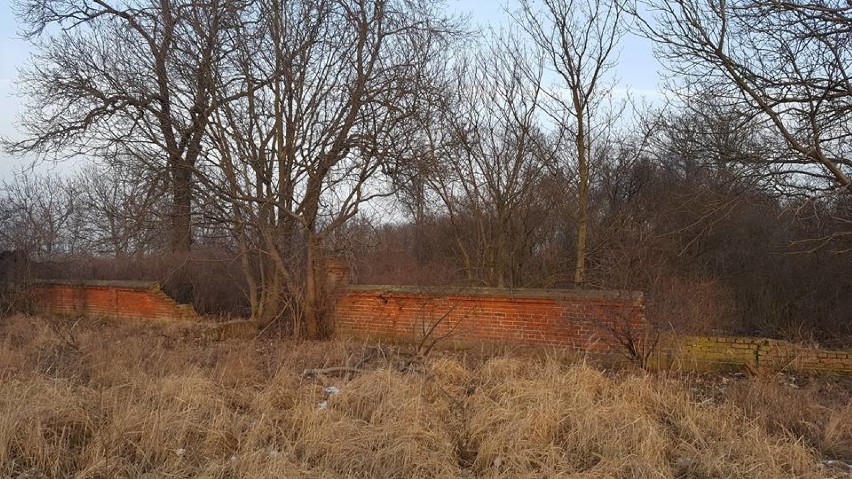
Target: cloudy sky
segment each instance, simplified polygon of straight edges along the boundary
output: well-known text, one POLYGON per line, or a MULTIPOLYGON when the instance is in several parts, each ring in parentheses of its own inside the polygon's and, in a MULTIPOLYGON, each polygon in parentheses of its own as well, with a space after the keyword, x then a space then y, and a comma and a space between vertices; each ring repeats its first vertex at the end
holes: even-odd
MULTIPOLYGON (((11 0, 0 0, 0 136, 13 139, 21 137, 16 129, 17 119, 22 112, 21 99, 16 96, 14 82, 18 69, 29 61, 29 45, 18 37, 18 26, 12 10, 11 0)), ((652 54, 649 41, 628 35, 624 40, 616 74, 620 81, 619 92, 629 91, 638 96, 653 97, 658 89, 658 65, 652 54)), ((461 13, 469 14, 472 22, 483 26, 496 25, 505 20, 505 10, 502 6, 506 2, 487 0, 447 0, 448 6, 461 13)), ((0 150, 0 181, 8 179, 28 163, 26 158, 13 158, 0 150)), ((55 168, 62 169, 68 167, 61 165, 55 168)))

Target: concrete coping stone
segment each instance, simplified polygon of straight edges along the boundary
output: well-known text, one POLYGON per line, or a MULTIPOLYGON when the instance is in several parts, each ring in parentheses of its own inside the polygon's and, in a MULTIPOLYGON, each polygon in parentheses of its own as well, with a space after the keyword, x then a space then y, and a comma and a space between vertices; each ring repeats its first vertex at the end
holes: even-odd
POLYGON ((635 291, 601 290, 545 289, 480 287, 418 286, 374 285, 352 285, 346 287, 343 291, 358 293, 372 293, 388 295, 417 296, 464 296, 515 299, 534 299, 573 300, 578 299, 629 302, 635 302, 643 300, 643 293, 635 291))
POLYGON ((72 286, 83 286, 90 287, 111 288, 129 289, 136 290, 158 290, 160 285, 156 282, 125 280, 34 280, 32 284, 41 285, 72 286))

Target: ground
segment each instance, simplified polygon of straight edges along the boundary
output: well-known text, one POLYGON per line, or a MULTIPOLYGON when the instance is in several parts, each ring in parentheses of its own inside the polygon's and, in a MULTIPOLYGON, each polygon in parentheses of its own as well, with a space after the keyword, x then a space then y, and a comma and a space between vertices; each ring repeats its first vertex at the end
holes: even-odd
POLYGON ((295 342, 272 336, 216 342, 200 340, 192 323, 144 323, 17 316, 0 320, 0 477, 247 477, 401 477, 582 477, 823 478, 852 476, 844 463, 852 462, 852 381, 847 377, 774 375, 760 378, 610 370, 558 349, 535 353, 512 350, 431 351, 425 358, 416 355, 413 347, 346 342, 295 342))

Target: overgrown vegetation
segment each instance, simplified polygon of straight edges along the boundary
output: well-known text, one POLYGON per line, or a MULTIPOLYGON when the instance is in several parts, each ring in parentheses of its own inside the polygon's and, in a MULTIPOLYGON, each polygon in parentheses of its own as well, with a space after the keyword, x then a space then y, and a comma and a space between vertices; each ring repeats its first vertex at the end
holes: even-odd
POLYGON ((5 151, 47 160, 91 161, 67 176, 24 174, 3 181, 0 194, 0 250, 20 251, 59 277, 157 279, 176 297, 206 312, 250 314, 259 324, 285 323, 292 335, 326 336, 331 328, 323 268, 329 258, 350 260, 361 282, 509 287, 578 287, 645 291, 649 318, 662 328, 691 333, 728 332, 848 345, 852 330, 849 314, 852 205, 850 105, 852 61, 846 53, 852 10, 845 2, 550 0, 508 1, 502 26, 478 32, 442 0, 278 0, 197 2, 192 0, 14 0, 23 35, 32 43, 33 56, 16 83, 25 100, 18 137, 1 140, 5 151), (667 73, 667 88, 652 105, 624 100, 615 71, 621 48, 638 35, 653 43, 667 73))
POLYGON ((421 477, 788 477, 817 478, 844 477, 842 469, 819 464, 824 458, 852 461, 852 409, 848 379, 779 377, 761 380, 653 376, 637 372, 608 372, 555 351, 545 355, 476 351, 450 352, 434 351, 415 368, 398 369, 407 357, 405 349, 339 342, 282 342, 281 338, 200 343, 189 333, 198 325, 167 323, 157 324, 56 320, 15 315, 0 322, 0 475, 12 477, 421 477), (360 372, 335 375, 330 365, 357 364, 360 372), (305 369, 322 372, 306 378, 305 369))

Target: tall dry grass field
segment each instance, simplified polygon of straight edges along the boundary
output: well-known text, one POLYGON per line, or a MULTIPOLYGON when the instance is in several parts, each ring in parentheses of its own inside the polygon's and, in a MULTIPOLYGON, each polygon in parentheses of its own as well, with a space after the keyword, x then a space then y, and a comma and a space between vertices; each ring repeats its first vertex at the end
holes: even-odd
POLYGON ((19 316, 0 320, 0 477, 161 478, 187 477, 304 478, 364 477, 399 478, 439 477, 718 478, 845 477, 842 469, 819 464, 823 458, 852 460, 852 410, 847 389, 828 380, 813 380, 797 388, 776 379, 721 382, 697 378, 675 378, 626 372, 610 373, 551 354, 540 356, 435 351, 423 361, 414 361, 400 349, 339 342, 290 342, 281 339, 245 340, 206 343, 193 339, 191 325, 56 320, 19 316), (303 370, 355 364, 362 371, 304 377, 303 370), (339 388, 321 409, 327 385, 339 388))

